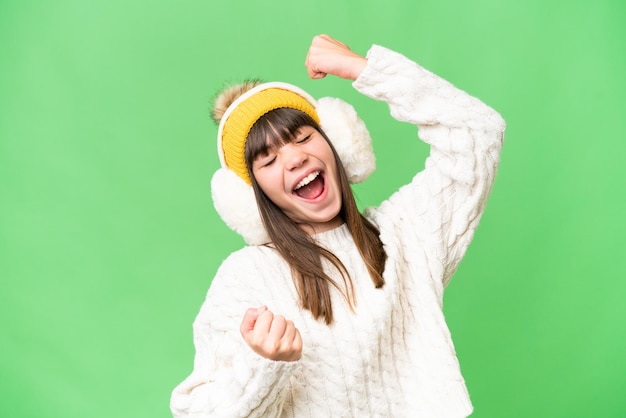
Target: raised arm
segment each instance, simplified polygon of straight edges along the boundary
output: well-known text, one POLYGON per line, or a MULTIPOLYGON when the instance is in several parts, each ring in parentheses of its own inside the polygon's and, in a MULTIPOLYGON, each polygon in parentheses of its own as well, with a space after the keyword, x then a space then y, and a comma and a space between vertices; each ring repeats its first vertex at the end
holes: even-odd
MULTIPOLYGON (((432 264, 430 271, 440 296, 463 256, 483 212, 495 178, 505 127, 505 123, 498 113, 483 103, 400 54, 379 46, 373 46, 367 54, 368 63, 352 86, 369 97, 387 102, 392 116, 398 120, 418 125, 418 137, 431 146, 424 170, 416 175, 410 184, 403 187, 371 214, 375 222, 390 230, 406 251, 423 250, 432 264)), ((396 138, 385 138, 386 141, 394 141, 394 147, 402 148, 402 143, 396 138)))

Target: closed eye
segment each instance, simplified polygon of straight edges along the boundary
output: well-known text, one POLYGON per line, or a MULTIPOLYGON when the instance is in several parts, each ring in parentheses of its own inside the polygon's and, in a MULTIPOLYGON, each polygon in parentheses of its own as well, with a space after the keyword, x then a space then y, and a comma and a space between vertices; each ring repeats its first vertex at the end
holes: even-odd
POLYGON ((298 143, 304 143, 306 142, 311 138, 312 134, 313 133, 309 134, 295 142, 298 143))
POLYGON ((259 162, 262 167, 266 167, 271 165, 272 164, 273 164, 276 159, 276 157, 274 156, 267 156, 269 157, 260 160, 259 162))

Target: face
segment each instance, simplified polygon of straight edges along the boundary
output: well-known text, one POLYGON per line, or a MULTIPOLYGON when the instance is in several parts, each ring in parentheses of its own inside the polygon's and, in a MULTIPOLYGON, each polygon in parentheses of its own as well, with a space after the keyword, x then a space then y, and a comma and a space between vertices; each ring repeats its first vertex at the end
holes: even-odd
POLYGON ((267 152, 256 157, 252 164, 252 172, 262 191, 290 218, 300 225, 309 233, 318 233, 332 229, 342 224, 339 214, 342 203, 341 193, 334 155, 329 145, 319 131, 309 126, 303 126, 296 134, 294 140, 285 144, 269 148, 267 152))

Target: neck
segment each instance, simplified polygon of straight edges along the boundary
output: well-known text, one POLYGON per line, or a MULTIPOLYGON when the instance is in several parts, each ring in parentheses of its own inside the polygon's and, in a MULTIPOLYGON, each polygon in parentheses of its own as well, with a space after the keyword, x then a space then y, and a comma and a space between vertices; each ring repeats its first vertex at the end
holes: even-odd
POLYGON ((338 215, 331 220, 327 222, 321 223, 300 223, 297 225, 309 235, 314 235, 328 231, 336 228, 342 225, 345 221, 338 215))

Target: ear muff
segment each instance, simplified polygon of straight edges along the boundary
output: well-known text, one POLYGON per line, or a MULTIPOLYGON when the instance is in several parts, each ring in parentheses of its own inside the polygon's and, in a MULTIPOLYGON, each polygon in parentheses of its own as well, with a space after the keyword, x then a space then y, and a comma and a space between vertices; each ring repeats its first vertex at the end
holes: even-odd
POLYGON ((359 183, 367 179, 375 171, 375 156, 370 135, 365 124, 358 116, 354 108, 343 100, 336 98, 325 97, 318 100, 316 109, 320 119, 320 125, 334 146, 343 164, 349 180, 351 184, 359 183))

